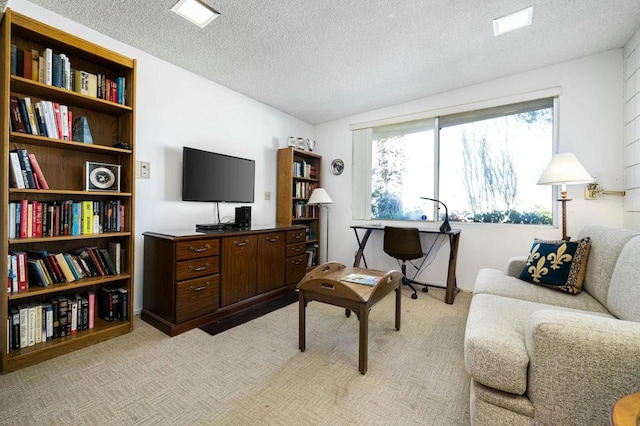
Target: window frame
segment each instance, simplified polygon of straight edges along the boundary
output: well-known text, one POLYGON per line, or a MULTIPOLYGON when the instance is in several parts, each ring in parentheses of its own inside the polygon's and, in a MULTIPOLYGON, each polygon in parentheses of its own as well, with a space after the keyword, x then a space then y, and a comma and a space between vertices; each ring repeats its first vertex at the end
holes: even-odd
MULTIPOLYGON (((434 186, 433 190, 434 198, 439 199, 440 183, 440 130, 442 126, 441 120, 445 118, 445 125, 453 119, 468 117, 473 118, 465 122, 471 122, 476 115, 493 111, 497 113, 503 111, 499 116, 510 115, 510 108, 529 104, 533 106, 537 104, 542 106, 536 109, 543 108, 545 102, 550 102, 553 109, 552 138, 551 155, 557 154, 558 146, 559 116, 559 99, 561 92, 560 87, 556 87, 523 94, 477 102, 418 113, 350 125, 350 129, 353 133, 353 188, 352 219, 357 220, 371 220, 371 202, 372 190, 371 186, 373 135, 373 128, 422 120, 434 119, 434 186)), ((558 210, 557 203, 551 202, 552 224, 535 226, 557 226, 558 220, 558 210)), ((438 219, 438 206, 434 202, 432 218, 438 219)), ((558 198, 558 189, 554 186, 552 190, 552 200, 558 198)), ((398 219, 407 222, 412 220, 398 219)), ((437 220, 427 220, 432 222, 437 220)))

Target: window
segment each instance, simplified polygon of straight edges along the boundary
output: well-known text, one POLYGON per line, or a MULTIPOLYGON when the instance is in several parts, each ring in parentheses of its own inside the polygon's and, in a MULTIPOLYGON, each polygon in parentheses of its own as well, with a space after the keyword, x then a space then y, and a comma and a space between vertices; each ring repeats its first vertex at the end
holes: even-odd
POLYGON ((354 217, 361 219, 417 220, 442 220, 445 212, 437 210, 438 204, 420 197, 436 198, 447 204, 450 221, 505 223, 552 224, 552 187, 537 185, 537 181, 551 158, 554 144, 554 117, 553 98, 542 99, 406 122, 381 125, 354 132, 354 169, 358 170, 357 160, 362 158, 361 171, 370 174, 370 179, 361 179, 359 189, 354 179, 354 194, 364 194, 362 202, 354 204, 354 217))

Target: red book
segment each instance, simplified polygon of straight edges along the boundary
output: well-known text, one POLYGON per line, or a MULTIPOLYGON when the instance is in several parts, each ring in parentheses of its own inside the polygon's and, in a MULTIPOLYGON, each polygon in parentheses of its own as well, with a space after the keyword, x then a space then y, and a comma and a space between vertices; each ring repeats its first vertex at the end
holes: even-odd
POLYGON ((25 252, 16 252, 15 254, 17 258, 18 274, 17 273, 18 279, 18 291, 23 291, 28 289, 27 264, 27 258, 25 252))
POLYGON ((56 122, 56 124, 58 132, 58 139, 63 139, 63 135, 62 120, 61 116, 59 103, 55 102, 53 102, 54 114, 56 122))
POLYGON ((26 50, 24 51, 23 60, 23 77, 27 79, 32 80, 32 65, 33 55, 31 51, 30 50, 26 50))
POLYGON ((47 182, 36 158, 34 154, 28 154, 29 159, 34 173, 37 177, 40 188, 37 189, 49 189, 48 183, 47 182))
POLYGON ((93 292, 89 292, 88 295, 89 312, 88 319, 88 323, 89 329, 90 329, 94 328, 95 308, 95 293, 93 292))
POLYGON ((99 259, 98 255, 95 251, 95 248, 88 248, 87 251, 88 251, 91 258, 99 272, 102 276, 106 275, 106 272, 102 266, 101 260, 99 259))
POLYGON ((73 140, 73 124, 72 111, 69 107, 68 109, 67 115, 68 119, 68 128, 69 136, 68 140, 73 140))
POLYGON ((65 277, 60 268, 54 255, 52 254, 47 255, 50 262, 49 262, 55 271, 60 283, 66 282, 66 281, 65 277))
POLYGON ((27 232, 28 226, 27 222, 28 218, 28 200, 24 199, 20 201, 20 219, 19 238, 27 238, 27 232))
POLYGON ((37 202, 35 206, 35 215, 34 213, 35 221, 35 225, 34 227, 35 231, 35 235, 33 236, 40 237, 42 236, 43 214, 43 205, 41 202, 37 202))

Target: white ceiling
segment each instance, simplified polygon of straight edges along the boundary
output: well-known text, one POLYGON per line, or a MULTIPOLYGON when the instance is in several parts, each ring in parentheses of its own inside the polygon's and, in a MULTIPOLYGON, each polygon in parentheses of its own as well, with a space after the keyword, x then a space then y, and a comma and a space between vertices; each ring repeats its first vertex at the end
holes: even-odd
POLYGON ((312 124, 316 124, 474 84, 623 46, 640 26, 640 0, 635 0, 235 0, 203 0, 222 14, 203 30, 170 11, 176 0, 29 0, 34 3, 114 38, 312 124), (534 6, 533 26, 497 37, 492 36, 492 19, 527 7, 534 6))

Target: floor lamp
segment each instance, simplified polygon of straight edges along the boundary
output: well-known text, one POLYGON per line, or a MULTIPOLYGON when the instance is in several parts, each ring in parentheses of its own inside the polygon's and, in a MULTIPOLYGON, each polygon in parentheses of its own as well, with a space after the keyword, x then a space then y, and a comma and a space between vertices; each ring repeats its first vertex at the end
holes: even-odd
POLYGON ((327 262, 329 258, 328 257, 329 249, 328 251, 329 241, 329 205, 333 203, 332 200, 324 188, 315 188, 306 204, 311 205, 318 205, 326 207, 326 221, 325 258, 324 262, 327 262))
POLYGON ((567 235, 566 228, 566 203, 572 200, 567 198, 567 193, 566 184, 572 184, 591 183, 594 179, 576 157, 573 153, 559 153, 554 156, 544 171, 538 182, 538 185, 561 185, 561 198, 556 201, 562 202, 562 239, 567 241, 571 238, 567 235))

